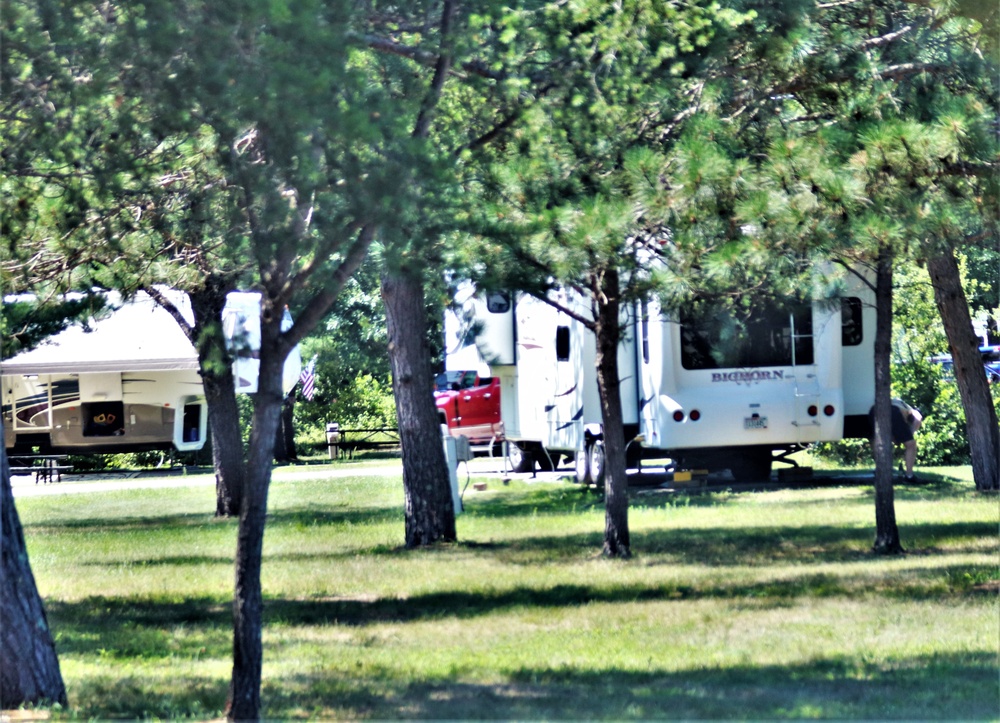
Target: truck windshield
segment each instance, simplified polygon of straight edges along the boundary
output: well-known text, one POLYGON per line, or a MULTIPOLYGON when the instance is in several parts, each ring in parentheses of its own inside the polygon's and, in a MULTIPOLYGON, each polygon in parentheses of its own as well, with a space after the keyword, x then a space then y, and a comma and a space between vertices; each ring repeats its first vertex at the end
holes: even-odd
POLYGON ((438 374, 435 379, 434 391, 451 391, 454 384, 461 383, 463 376, 466 373, 462 371, 449 371, 438 374))

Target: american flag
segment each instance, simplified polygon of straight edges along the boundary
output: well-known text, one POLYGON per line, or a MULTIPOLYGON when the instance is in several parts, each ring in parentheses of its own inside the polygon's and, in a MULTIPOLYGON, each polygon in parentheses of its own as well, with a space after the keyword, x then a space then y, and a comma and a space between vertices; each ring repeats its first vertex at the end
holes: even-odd
POLYGON ((306 400, 311 401, 315 393, 315 377, 314 370, 316 358, 315 355, 308 364, 302 371, 300 375, 300 381, 302 384, 302 393, 306 400))

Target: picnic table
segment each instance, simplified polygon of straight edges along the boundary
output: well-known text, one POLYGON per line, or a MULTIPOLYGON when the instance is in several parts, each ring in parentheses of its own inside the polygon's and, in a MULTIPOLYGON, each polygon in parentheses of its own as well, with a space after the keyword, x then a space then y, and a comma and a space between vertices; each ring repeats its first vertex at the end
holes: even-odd
POLYGON ((34 475, 36 485, 39 481, 43 483, 60 482, 62 473, 72 471, 72 465, 65 463, 69 455, 14 455, 8 457, 12 474, 19 473, 28 473, 34 475))
POLYGON ((339 448, 349 459, 353 458, 353 453, 358 450, 387 449, 398 449, 400 445, 399 433, 397 428, 375 428, 371 429, 339 429, 340 438, 337 444, 339 448))

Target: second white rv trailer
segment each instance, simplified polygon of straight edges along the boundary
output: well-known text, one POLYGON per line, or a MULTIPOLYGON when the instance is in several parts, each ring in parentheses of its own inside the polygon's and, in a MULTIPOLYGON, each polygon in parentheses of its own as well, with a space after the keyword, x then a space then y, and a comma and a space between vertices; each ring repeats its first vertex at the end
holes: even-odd
MULTIPOLYGON (((769 475, 773 459, 812 443, 868 436, 867 414, 874 400, 874 313, 870 289, 859 280, 841 300, 763 307, 745 320, 712 311, 669 319, 655 302, 637 305, 626 312, 626 334, 618 352, 627 455, 633 465, 642 457, 668 457, 687 468, 728 469, 739 479, 760 479, 769 475)), ((447 369, 469 369, 482 362, 501 380, 502 420, 513 466, 524 471, 535 463, 549 468, 563 456, 574 458, 578 477, 586 482, 600 477, 603 469, 603 430, 596 379, 594 338, 581 322, 531 296, 476 295, 467 291, 458 311, 447 319, 447 369), (474 344, 462 343, 463 334, 474 336, 474 344)), ((559 292, 558 303, 583 305, 565 292, 559 292)))
MULTIPOLYGON (((0 373, 5 447, 17 452, 93 453, 170 449, 181 451, 200 451, 207 438, 207 412, 196 352, 173 318, 144 293, 91 321, 88 330, 74 324, 36 348, 0 362, 0 373)), ((259 349, 259 293, 230 293, 224 313, 224 328, 238 358, 234 366, 238 392, 256 392, 259 349)), ((297 347, 286 362, 283 383, 287 393, 298 379, 301 363, 297 347)), ((165 291, 190 322, 192 315, 186 294, 165 291)))

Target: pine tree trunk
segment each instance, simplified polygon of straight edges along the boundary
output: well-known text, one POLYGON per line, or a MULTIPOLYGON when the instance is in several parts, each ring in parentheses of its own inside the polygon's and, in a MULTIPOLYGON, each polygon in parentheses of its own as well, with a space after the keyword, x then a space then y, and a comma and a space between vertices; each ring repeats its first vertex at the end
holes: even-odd
POLYGON ((878 554, 897 554, 904 551, 901 544, 894 509, 893 468, 893 446, 891 426, 891 374, 890 370, 892 323, 892 272, 893 254, 886 248, 881 248, 878 258, 876 276, 876 327, 874 348, 875 362, 875 406, 874 423, 875 499, 876 535, 873 550, 878 554))
POLYGON ((294 417, 295 389, 284 398, 281 406, 279 424, 276 434, 275 445, 275 461, 285 463, 297 461, 294 438, 294 417))
POLYGON ((394 392, 402 451, 405 504, 405 541, 408 549, 456 539, 455 516, 448 471, 442 444, 439 423, 433 399, 433 376, 431 365, 422 281, 405 273, 391 274, 387 271, 382 277, 382 296, 385 306, 394 392))
POLYGON ((216 517, 236 517, 239 513, 243 489, 243 448, 239 419, 239 411, 236 399, 235 384, 232 373, 208 374, 202 372, 202 379, 208 410, 208 419, 212 437, 212 450, 216 481, 216 517))
POLYGON ((190 294, 195 323, 194 332, 199 364, 208 411, 208 421, 212 439, 213 462, 216 476, 216 517, 233 517, 239 514, 243 485, 243 457, 242 438, 231 355, 227 347, 222 328, 222 314, 232 285, 222 278, 212 276, 205 279, 204 287, 190 294))
POLYGON ((294 389, 284 400, 281 410, 281 427, 284 437, 284 445, 288 461, 293 462, 297 462, 298 460, 295 442, 294 411, 296 398, 294 389))
POLYGON ((226 711, 229 720, 259 720, 261 707, 260 692, 262 662, 262 633, 263 607, 261 581, 262 551, 275 438, 280 419, 283 395, 281 387, 282 371, 286 354, 279 353, 280 315, 269 323, 264 318, 268 316, 266 309, 262 316, 261 362, 257 393, 254 399, 253 424, 244 478, 245 482, 239 519, 235 568, 233 669, 226 711))
POLYGON ((954 366, 954 373, 965 413, 967 434, 969 439, 974 480, 977 490, 1000 490, 1000 426, 978 349, 979 343, 974 333, 968 304, 961 282, 960 272, 951 246, 945 252, 931 257, 926 263, 933 285, 936 304, 939 310, 948 340, 954 366))
MULTIPOLYGON (((66 693, 53 640, 29 562, 22 528, 14 503, 6 451, 0 446, 0 582, 0 710, 17 708, 23 705, 48 701, 67 705, 66 693)), ((0 438, 3 430, 0 420, 0 438)))
POLYGON ((629 506, 618 358, 618 348, 621 335, 619 285, 618 272, 609 270, 604 275, 596 294, 598 299, 595 330, 597 354, 596 361, 598 387, 602 412, 605 453, 605 496, 606 516, 603 554, 610 557, 629 558, 631 554, 628 515, 629 506))

